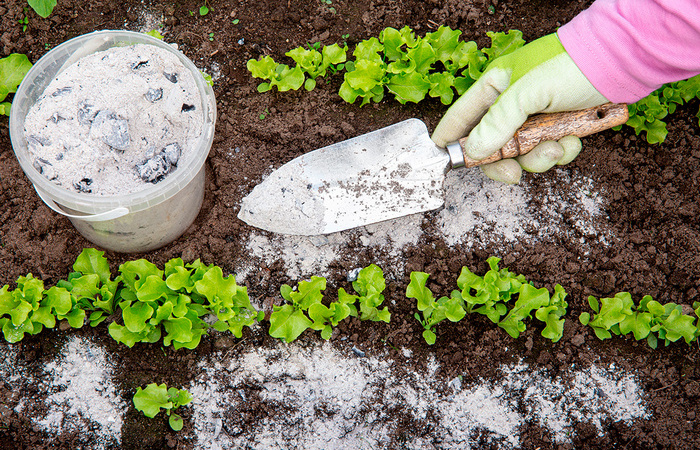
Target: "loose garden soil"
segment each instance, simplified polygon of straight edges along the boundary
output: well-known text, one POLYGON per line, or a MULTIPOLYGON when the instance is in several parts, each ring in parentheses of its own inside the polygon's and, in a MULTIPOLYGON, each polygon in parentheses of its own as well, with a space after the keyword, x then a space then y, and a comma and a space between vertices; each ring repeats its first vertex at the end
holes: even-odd
MULTIPOLYGON (((290 345, 268 336, 266 322, 244 331, 243 339, 213 332, 193 352, 145 343, 129 349, 110 338, 106 326, 48 330, 15 344, 0 344, 0 448, 109 448, 389 448, 559 448, 700 449, 700 387, 699 348, 680 342, 654 350, 627 337, 601 341, 576 319, 588 308, 586 299, 628 290, 636 300, 649 293, 658 301, 689 305, 700 300, 700 226, 696 196, 700 180, 700 144, 695 101, 669 117, 669 136, 663 145, 649 145, 627 128, 584 138, 584 152, 570 165, 542 174, 527 174, 521 186, 502 186, 484 179, 478 170, 455 172, 448 177, 445 209, 328 236, 306 238, 279 236, 251 228, 236 218, 241 199, 274 169, 300 154, 416 116, 433 129, 447 108, 436 100, 403 106, 391 99, 360 108, 337 97, 341 76, 330 77, 313 91, 259 93, 245 66, 249 59, 268 54, 282 62, 286 51, 309 42, 356 42, 377 35, 384 27, 409 25, 421 35, 443 24, 463 31, 463 38, 487 45, 486 31, 521 30, 528 41, 554 31, 592 2, 475 0, 375 1, 209 1, 210 14, 199 16, 199 2, 122 1, 118 2, 61 0, 48 20, 36 16, 22 0, 7 0, 0 5, 0 56, 25 52, 34 63, 50 48, 78 35, 99 29, 160 30, 214 80, 218 112, 216 136, 207 163, 207 184, 203 208, 193 225, 176 242, 146 254, 106 253, 114 274, 122 262, 143 257, 159 265, 174 257, 217 264, 247 287, 258 309, 280 298, 278 287, 317 275, 328 278, 327 296, 348 285, 348 272, 374 262, 385 270, 391 324, 343 321, 327 344, 312 330, 290 345), (437 295, 449 295, 463 265, 482 275, 491 254, 502 258, 502 265, 551 290, 559 282, 570 295, 564 338, 554 344, 542 337, 535 322, 516 341, 482 315, 471 315, 460 322, 439 324, 435 346, 423 342, 414 302, 404 296, 411 270, 431 273, 429 286, 437 295), (196 401, 181 409, 186 427, 178 433, 169 429, 163 414, 148 420, 130 403, 136 388, 154 382, 189 389, 196 401), (29 15, 27 31, 17 21, 29 15)), ((32 272, 49 286, 66 277, 82 248, 92 246, 70 224, 43 205, 14 158, 6 119, 0 119, 0 286, 32 272)))

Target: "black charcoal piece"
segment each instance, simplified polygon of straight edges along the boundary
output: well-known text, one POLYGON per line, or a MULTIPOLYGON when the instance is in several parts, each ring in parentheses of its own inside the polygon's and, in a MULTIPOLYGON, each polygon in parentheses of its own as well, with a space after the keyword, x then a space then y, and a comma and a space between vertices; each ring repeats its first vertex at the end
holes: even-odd
POLYGON ((163 93, 163 92, 162 88, 150 88, 144 95, 144 96, 149 102, 153 103, 161 99, 162 99, 163 93))
POLYGON ((178 81, 177 74, 172 74, 165 72, 163 74, 167 80, 168 79, 170 82, 175 83, 178 81))
POLYGON ((82 102, 80 106, 77 113, 78 122, 83 125, 91 124, 95 117, 99 111, 95 110, 94 105, 90 104, 86 102, 82 102))
POLYGON ((162 180, 169 171, 171 166, 160 153, 141 164, 136 166, 137 173, 142 180, 146 182, 156 183, 162 180))
POLYGON ((69 93, 72 91, 72 87, 71 86, 67 86, 67 87, 60 88, 51 94, 54 97, 56 97, 64 95, 69 93))
POLYGON ((31 135, 27 137, 28 145, 31 146, 47 146, 51 145, 51 141, 49 139, 39 135, 31 135))
POLYGON ((51 166, 52 164, 48 161, 42 158, 37 158, 33 163, 33 167, 41 174, 43 174, 46 166, 51 166))
POLYGON ((193 105, 185 104, 183 103, 181 110, 183 112, 189 112, 195 110, 195 106, 193 105))
POLYGON ((149 61, 141 61, 132 66, 132 67, 133 70, 137 70, 144 66, 148 65, 149 61))
POLYGON ((181 154, 181 150, 178 143, 172 143, 162 149, 152 157, 141 164, 135 166, 137 173, 142 180, 147 182, 156 183, 160 181, 176 167, 181 154))
POLYGON ((92 184, 93 180, 89 178, 85 177, 78 182, 73 184, 74 187, 77 191, 85 193, 90 193, 92 192, 90 187, 88 187, 92 184))
POLYGON ((60 121, 65 120, 65 118, 61 116, 58 112, 57 112, 53 114, 50 119, 53 123, 57 123, 60 121))
POLYGON ((118 150, 126 150, 129 145, 129 140, 128 121, 117 117, 115 113, 109 110, 103 110, 98 112, 93 121, 90 130, 90 135, 98 138, 111 147, 118 150))
POLYGON ((166 161, 172 166, 177 166, 177 164, 181 154, 181 149, 178 143, 171 143, 162 149, 160 153, 166 161))

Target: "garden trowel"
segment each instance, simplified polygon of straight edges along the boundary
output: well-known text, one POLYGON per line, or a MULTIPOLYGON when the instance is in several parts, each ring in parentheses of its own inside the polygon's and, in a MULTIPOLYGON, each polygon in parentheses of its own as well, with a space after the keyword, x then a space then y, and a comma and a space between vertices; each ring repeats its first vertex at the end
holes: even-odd
POLYGON ((609 103, 601 106, 578 111, 536 115, 528 119, 509 142, 498 152, 483 160, 473 160, 464 155, 463 148, 466 138, 449 145, 447 149, 440 148, 431 140, 426 125, 418 119, 411 119, 341 142, 310 152, 294 159, 274 171, 243 200, 238 217, 250 225, 276 233, 296 235, 319 235, 345 230, 407 215, 437 209, 444 204, 443 183, 448 169, 459 167, 471 167, 525 154, 542 141, 557 140, 567 135, 585 136, 625 123, 628 117, 627 105, 609 103))

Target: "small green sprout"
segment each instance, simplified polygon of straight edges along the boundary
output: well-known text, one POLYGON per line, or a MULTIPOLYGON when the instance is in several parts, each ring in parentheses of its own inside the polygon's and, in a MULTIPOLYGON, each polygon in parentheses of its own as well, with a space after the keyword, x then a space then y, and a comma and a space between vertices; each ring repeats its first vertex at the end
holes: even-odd
POLYGON ((206 1, 204 5, 203 5, 199 8, 199 12, 200 16, 205 16, 209 13, 209 9, 206 3, 206 1))
POLYGON ((25 32, 27 31, 29 20, 28 16, 24 16, 23 18, 18 20, 18 23, 22 25, 22 31, 25 32))
POLYGON ((234 19, 233 19, 231 23, 234 25, 235 25, 239 24, 240 20, 241 19, 236 19, 238 18, 234 19))
POLYGON ((259 119, 262 120, 264 120, 269 114, 269 110, 268 108, 264 108, 266 109, 259 115, 259 119))
POLYGON ((215 32, 214 34, 214 32, 210 32, 208 35, 208 37, 209 41, 213 41, 214 39, 215 32))

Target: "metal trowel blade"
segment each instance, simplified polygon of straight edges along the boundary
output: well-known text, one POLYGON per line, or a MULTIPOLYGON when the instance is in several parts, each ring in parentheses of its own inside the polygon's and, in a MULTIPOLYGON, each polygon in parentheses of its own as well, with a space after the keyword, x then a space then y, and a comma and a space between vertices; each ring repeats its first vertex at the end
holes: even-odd
POLYGON ((430 138, 426 125, 418 119, 409 120, 313 151, 296 158, 274 171, 243 200, 238 217, 250 225, 276 233, 296 235, 316 235, 336 232, 438 208, 444 203, 443 183, 451 160, 447 151, 436 146, 430 138))

